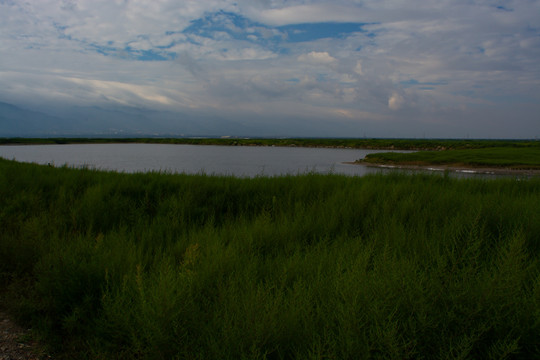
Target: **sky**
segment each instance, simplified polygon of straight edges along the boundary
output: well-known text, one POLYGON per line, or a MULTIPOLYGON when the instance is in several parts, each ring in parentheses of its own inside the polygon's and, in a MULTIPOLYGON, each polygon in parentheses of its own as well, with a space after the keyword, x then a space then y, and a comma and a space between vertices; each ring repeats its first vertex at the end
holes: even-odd
POLYGON ((540 138, 540 0, 182 0, 0 0, 0 102, 14 105, 21 109, 50 115, 50 119, 61 119, 55 129, 90 129, 89 124, 94 124, 93 131, 136 131, 160 134, 192 135, 441 138, 540 138))

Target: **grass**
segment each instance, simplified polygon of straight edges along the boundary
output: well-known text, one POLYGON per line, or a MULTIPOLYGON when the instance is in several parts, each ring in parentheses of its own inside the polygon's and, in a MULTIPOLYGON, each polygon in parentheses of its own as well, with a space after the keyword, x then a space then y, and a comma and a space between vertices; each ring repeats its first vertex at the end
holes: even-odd
POLYGON ((500 180, 454 179, 445 176, 401 175, 354 177, 314 174, 253 179, 155 173, 123 174, 82 169, 56 168, 0 160, 0 279, 3 303, 49 345, 56 358, 105 359, 372 359, 540 358, 540 179, 500 180))
POLYGON ((489 148, 467 149, 462 149, 439 151, 423 151, 411 153, 383 153, 369 154, 361 161, 368 163, 391 164, 416 165, 440 165, 478 167, 500 167, 518 169, 540 169, 540 147, 491 147, 489 148))

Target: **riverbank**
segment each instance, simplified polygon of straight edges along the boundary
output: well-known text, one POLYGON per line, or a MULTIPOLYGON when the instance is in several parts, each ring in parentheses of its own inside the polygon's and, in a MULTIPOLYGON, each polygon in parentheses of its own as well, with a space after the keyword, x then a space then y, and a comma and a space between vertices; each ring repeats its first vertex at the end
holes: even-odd
POLYGON ((540 147, 534 146, 527 147, 493 147, 470 149, 456 149, 440 151, 422 151, 407 153, 392 153, 384 152, 366 155, 364 159, 359 159, 354 163, 381 168, 414 169, 419 169, 435 171, 451 171, 467 173, 516 175, 540 175, 540 147))
POLYGON ((364 165, 368 167, 387 169, 418 170, 423 171, 442 172, 449 171, 459 173, 461 173, 495 175, 513 175, 536 176, 540 176, 540 169, 527 169, 505 168, 457 165, 442 165, 425 164, 421 165, 399 164, 393 165, 359 161, 353 162, 344 162, 348 164, 353 164, 364 165))

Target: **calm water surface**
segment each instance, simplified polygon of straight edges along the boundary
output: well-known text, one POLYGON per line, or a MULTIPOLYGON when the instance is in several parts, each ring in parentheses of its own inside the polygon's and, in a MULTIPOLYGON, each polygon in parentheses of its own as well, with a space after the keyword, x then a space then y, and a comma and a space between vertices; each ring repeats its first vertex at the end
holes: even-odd
POLYGON ((204 145, 135 144, 67 144, 63 145, 18 145, 0 146, 0 157, 26 162, 59 166, 66 165, 75 167, 86 166, 91 168, 129 172, 162 171, 191 174, 200 173, 249 177, 264 175, 269 176, 288 174, 299 174, 309 172, 355 175, 393 171, 371 168, 360 165, 344 164, 362 158, 367 154, 381 150, 342 149, 287 147, 216 146, 204 145))

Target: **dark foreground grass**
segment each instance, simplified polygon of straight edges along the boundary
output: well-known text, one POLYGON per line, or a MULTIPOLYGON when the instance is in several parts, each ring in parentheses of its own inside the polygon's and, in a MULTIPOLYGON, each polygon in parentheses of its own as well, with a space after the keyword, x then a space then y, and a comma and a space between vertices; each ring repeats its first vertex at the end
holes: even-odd
POLYGON ((423 151, 411 153, 383 153, 369 154, 361 161, 369 163, 392 164, 417 165, 449 165, 460 166, 501 167, 515 169, 540 169, 540 147, 491 147, 489 148, 465 149, 438 151, 423 151))
POLYGON ((362 178, 327 175, 310 175, 246 179, 158 174, 123 174, 40 166, 0 160, 0 274, 4 304, 48 343, 57 358, 124 359, 424 359, 540 358, 540 180, 460 180, 442 176, 370 176, 362 178))

